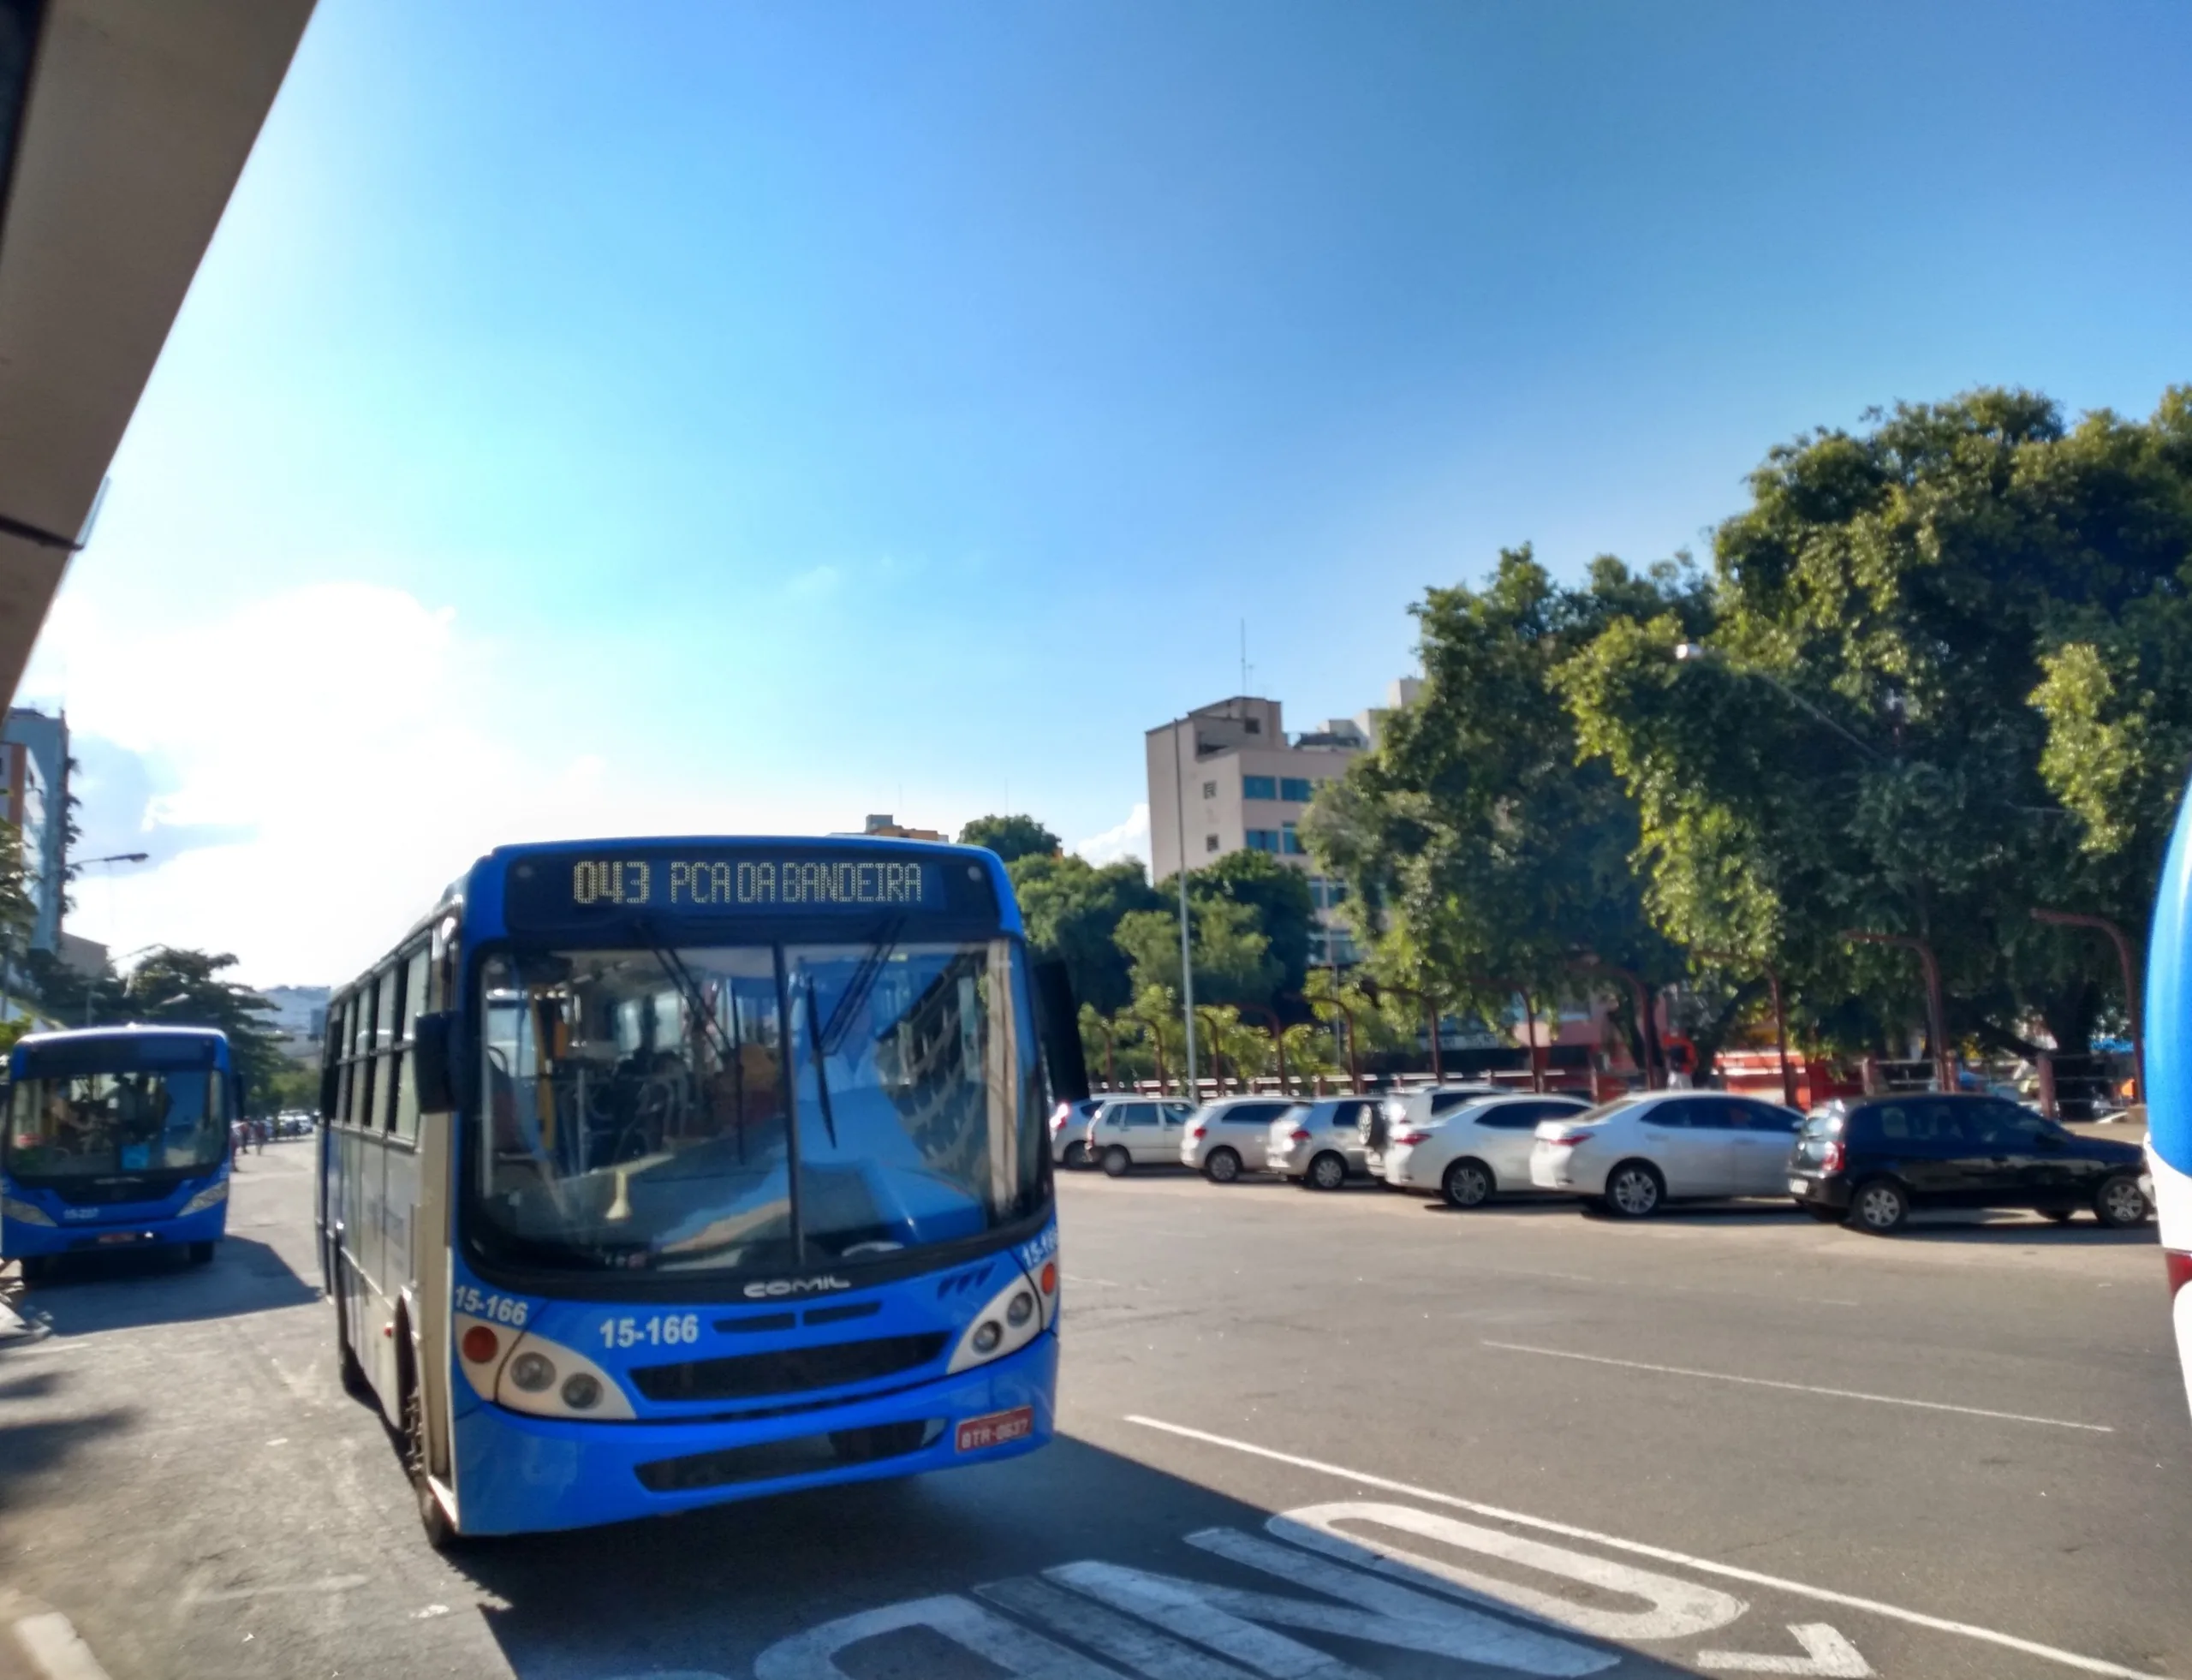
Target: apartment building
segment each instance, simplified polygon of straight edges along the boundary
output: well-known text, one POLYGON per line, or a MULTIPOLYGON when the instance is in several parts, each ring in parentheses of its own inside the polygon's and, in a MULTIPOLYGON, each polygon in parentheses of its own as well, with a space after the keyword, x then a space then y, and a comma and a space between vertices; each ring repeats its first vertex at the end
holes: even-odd
POLYGON ((1298 835, 1298 820, 1319 785, 1342 774, 1354 758, 1373 746, 1385 716, 1415 699, 1417 681, 1403 678, 1389 691, 1389 704, 1288 738, 1279 701, 1241 695, 1201 707, 1145 734, 1153 879, 1163 881, 1182 867, 1199 867, 1233 850, 1260 849, 1308 874, 1320 925, 1312 941, 1312 962, 1351 963, 1356 956, 1347 930, 1333 913, 1345 895, 1340 884, 1318 876, 1298 835))

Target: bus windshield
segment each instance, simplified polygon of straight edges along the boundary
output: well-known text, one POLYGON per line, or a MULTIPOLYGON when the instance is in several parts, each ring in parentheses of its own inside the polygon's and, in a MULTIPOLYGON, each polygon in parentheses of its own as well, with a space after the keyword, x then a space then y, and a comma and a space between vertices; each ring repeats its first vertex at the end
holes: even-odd
POLYGON ((9 1101, 6 1165, 10 1175, 27 1183, 139 1173, 211 1169, 221 1162, 228 1143, 223 1077, 217 1069, 198 1069, 86 1073, 21 1079, 13 1083, 9 1101))
POLYGON ((699 948, 512 950, 481 964, 482 1076, 468 1165, 466 1236, 486 1257, 557 1268, 748 1273, 840 1265, 981 1234, 1035 1212, 1044 1192, 1045 1146, 1026 979, 1016 944, 994 938, 948 943, 765 944, 699 948))

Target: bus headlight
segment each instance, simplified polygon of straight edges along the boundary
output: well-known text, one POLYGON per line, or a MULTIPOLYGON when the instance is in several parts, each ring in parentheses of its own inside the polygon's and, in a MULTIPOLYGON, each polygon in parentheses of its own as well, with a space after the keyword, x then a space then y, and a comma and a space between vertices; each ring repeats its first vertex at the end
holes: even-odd
POLYGON ((50 1227, 55 1226, 57 1222, 43 1210, 33 1204, 12 1197, 0 1198, 0 1216, 27 1224, 50 1227))
POLYGON ((540 1416, 628 1420, 635 1415, 620 1385, 584 1355, 530 1332, 520 1332, 494 1385, 495 1402, 514 1411, 540 1416))
POLYGON ((223 1178, 202 1189, 182 1206, 176 1217, 184 1217, 204 1212, 225 1201, 229 1195, 229 1180, 223 1178))
POLYGON ((1016 1266, 1007 1284, 974 1314, 952 1355, 947 1373, 955 1373, 1010 1355, 1031 1343, 1045 1326, 1039 1284, 1016 1266))

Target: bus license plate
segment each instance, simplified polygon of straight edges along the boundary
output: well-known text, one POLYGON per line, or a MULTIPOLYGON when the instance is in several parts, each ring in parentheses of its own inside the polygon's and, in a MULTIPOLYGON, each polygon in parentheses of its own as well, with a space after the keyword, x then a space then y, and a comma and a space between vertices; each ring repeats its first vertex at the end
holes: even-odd
POLYGON ((957 1425, 956 1449, 960 1452, 980 1450, 1020 1439, 1032 1433, 1033 1420, 1032 1407, 1026 1406, 963 1421, 957 1425))
POLYGON ((134 1243, 140 1239, 138 1232, 114 1232, 100 1234, 96 1240, 99 1245, 106 1245, 134 1243))

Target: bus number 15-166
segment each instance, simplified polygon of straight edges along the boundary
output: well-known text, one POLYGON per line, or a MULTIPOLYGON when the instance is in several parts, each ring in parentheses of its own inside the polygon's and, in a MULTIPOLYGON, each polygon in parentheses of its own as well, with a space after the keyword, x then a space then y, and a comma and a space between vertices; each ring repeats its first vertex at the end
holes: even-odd
POLYGON ((626 1317, 605 1320, 600 1328, 603 1343, 605 1349, 628 1349, 644 1343, 649 1345, 688 1344, 698 1341, 700 1328, 697 1314, 672 1314, 640 1318, 626 1317))

